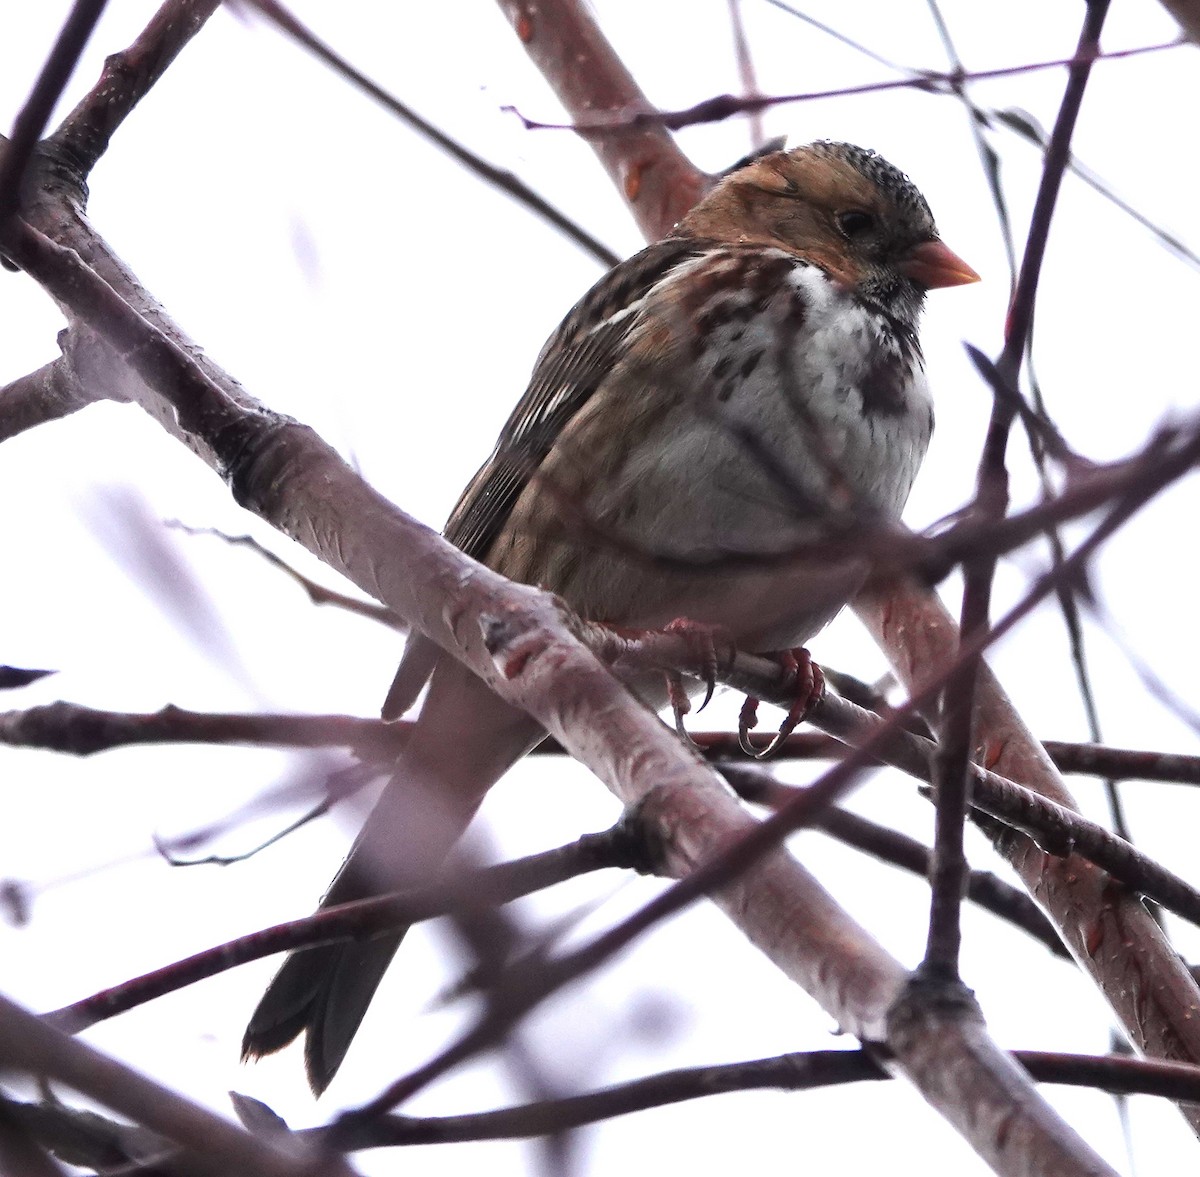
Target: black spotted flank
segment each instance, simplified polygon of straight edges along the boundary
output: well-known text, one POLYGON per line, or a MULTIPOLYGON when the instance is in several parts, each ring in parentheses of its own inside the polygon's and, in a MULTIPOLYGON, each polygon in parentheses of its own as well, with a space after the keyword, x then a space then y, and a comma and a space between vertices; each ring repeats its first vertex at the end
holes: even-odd
POLYGON ((906 390, 911 381, 911 363, 895 354, 877 359, 859 385, 864 413, 871 415, 894 417, 903 416, 907 411, 906 390))
MULTIPOLYGON (((712 336, 721 328, 731 323, 744 323, 754 316, 755 310, 745 299, 736 295, 711 301, 694 319, 695 336, 702 340, 712 336)), ((739 329, 732 338, 739 338, 745 327, 739 329)))

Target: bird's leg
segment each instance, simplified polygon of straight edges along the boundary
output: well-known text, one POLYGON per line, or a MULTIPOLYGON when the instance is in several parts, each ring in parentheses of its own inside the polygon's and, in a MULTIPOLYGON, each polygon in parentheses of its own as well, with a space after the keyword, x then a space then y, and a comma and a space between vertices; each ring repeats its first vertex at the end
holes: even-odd
MULTIPOLYGON (((663 628, 663 633, 683 638, 699 665, 695 676, 705 683, 706 693, 697 711, 702 711, 709 703, 714 693, 719 662, 716 645, 718 638, 729 641, 728 637, 721 628, 683 618, 677 618, 663 628)), ((670 670, 665 672, 669 702, 671 706, 678 735, 688 744, 696 747, 686 730, 683 719, 693 708, 679 671, 670 670)))
POLYGON ((738 740, 743 751, 757 759, 766 759, 773 755, 824 696, 826 687, 824 673, 806 648, 798 647, 773 655, 789 675, 788 688, 795 691, 792 703, 776 734, 764 749, 757 750, 751 741, 749 733, 757 724, 758 699, 748 695, 739 715, 738 740))
MULTIPOLYGON (((706 693, 697 711, 703 711, 711 700, 715 689, 719 660, 716 643, 719 638, 732 646, 732 641, 722 627, 708 625, 681 617, 674 620, 664 627, 664 633, 681 636, 695 653, 699 667, 696 676, 705 683, 706 693)), ((685 696, 686 705, 683 714, 690 712, 690 702, 685 696)))
POLYGON ((641 649, 643 657, 647 656, 668 668, 663 670, 667 691, 667 699, 672 709, 676 732, 689 744, 693 743, 685 730, 683 719, 693 709, 684 681, 684 673, 705 682, 706 692, 699 711, 708 704, 714 692, 721 660, 717 647, 718 640, 727 645, 732 656, 734 649, 732 640, 723 628, 679 617, 661 629, 647 629, 613 626, 606 627, 632 650, 641 649), (682 657, 678 648, 681 640, 686 652, 682 657), (681 671, 671 663, 682 664, 687 671, 681 671))
POLYGON ((747 755, 755 758, 759 758, 759 752, 751 741, 749 733, 757 726, 758 720, 757 711, 760 700, 754 696, 746 695, 739 713, 738 732, 738 743, 742 751, 747 755))
POLYGON ((668 701, 672 710, 676 733, 685 743, 696 747, 685 727, 684 718, 691 710, 691 702, 683 683, 683 675, 677 670, 668 670, 663 672, 666 680, 668 701))

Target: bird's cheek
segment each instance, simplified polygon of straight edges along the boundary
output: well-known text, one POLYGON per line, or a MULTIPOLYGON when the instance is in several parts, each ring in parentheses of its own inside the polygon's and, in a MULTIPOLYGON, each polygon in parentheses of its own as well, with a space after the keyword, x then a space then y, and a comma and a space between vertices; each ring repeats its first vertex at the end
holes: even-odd
POLYGON ((828 271, 829 277, 834 286, 842 293, 851 294, 860 288, 864 275, 862 271, 848 264, 839 264, 836 269, 831 267, 828 271))
POLYGON ((833 283, 844 293, 851 293, 859 289, 867 275, 863 267, 844 254, 832 251, 828 251, 822 254, 814 256, 814 260, 825 272, 833 283))

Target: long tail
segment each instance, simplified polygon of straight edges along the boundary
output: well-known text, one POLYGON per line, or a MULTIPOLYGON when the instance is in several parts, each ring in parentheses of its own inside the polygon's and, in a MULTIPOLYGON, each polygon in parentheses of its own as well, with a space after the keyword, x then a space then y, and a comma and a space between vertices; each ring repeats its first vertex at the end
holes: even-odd
MULTIPOLYGON (((436 874, 490 788, 508 768, 539 741, 542 730, 528 716, 507 706, 470 672, 448 656, 437 661, 425 705, 397 769, 321 903, 322 908, 428 882, 436 874)), ((301 950, 289 955, 258 1004, 243 1038, 242 1059, 254 1059, 281 1049, 306 1032, 305 1061, 309 1083, 317 1096, 325 1090, 340 1066, 383 975, 404 935, 301 950)))

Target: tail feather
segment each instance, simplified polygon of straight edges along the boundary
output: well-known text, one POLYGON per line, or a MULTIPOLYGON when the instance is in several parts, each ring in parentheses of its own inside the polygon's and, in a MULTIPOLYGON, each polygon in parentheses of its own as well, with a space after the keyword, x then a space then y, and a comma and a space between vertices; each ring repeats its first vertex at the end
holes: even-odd
MULTIPOLYGON (((405 933, 394 934, 365 941, 317 946, 290 954, 264 994, 250 1020, 242 1041, 242 1061, 249 1061, 280 1051, 306 1032, 304 1057, 307 1077, 314 1094, 322 1095, 341 1065, 380 982, 405 933)), ((324 902, 323 907, 350 900, 346 896, 324 902)))
POLYGON ((258 1005, 242 1040, 242 1060, 251 1061, 282 1049, 306 1032, 304 1057, 308 1081, 315 1095, 322 1094, 340 1067, 377 988, 403 936, 399 935, 362 943, 324 946, 299 952, 288 958, 258 1005))
MULTIPOLYGON (((542 737, 540 728, 526 715, 507 706, 463 666, 443 657, 434 673, 426 703, 395 775, 385 788, 348 857, 322 901, 321 909, 393 890, 402 890, 427 883, 435 876, 492 784, 542 737)), ((309 1082, 315 1094, 321 1094, 337 1072, 405 931, 394 935, 298 950, 285 960, 250 1019, 242 1044, 242 1059, 253 1059, 283 1049, 302 1033, 306 1035, 305 1059, 309 1082)))
POLYGON ((341 1065, 379 984, 402 940, 402 934, 381 939, 339 946, 338 957, 324 967, 321 986, 308 1016, 304 1056, 307 1079, 314 1093, 319 1096, 326 1089, 341 1065))
POLYGON ((398 719, 414 704, 421 689, 429 678, 441 652, 433 642, 419 633, 412 633, 409 638, 400 663, 381 709, 381 717, 389 722, 398 719))

